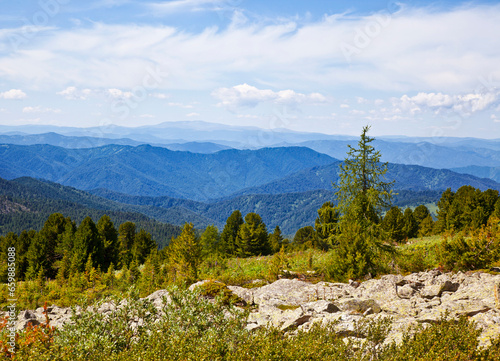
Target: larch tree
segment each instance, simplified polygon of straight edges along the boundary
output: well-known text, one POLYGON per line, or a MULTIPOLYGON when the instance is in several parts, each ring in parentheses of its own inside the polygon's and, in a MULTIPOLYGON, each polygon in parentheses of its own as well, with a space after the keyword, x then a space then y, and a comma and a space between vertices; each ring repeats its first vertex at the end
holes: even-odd
POLYGON ((378 219, 372 213, 378 216, 383 209, 391 206, 391 200, 393 195, 392 188, 394 181, 390 182, 386 182, 384 177, 388 168, 388 163, 380 163, 381 156, 380 151, 376 151, 371 143, 375 139, 366 135, 370 128, 369 126, 364 126, 358 144, 358 149, 348 145, 349 150, 344 161, 340 166, 339 180, 336 186, 337 190, 336 195, 338 202, 337 208, 342 218, 350 212, 352 216, 352 206, 358 207, 354 213, 363 219, 372 222, 378 219))

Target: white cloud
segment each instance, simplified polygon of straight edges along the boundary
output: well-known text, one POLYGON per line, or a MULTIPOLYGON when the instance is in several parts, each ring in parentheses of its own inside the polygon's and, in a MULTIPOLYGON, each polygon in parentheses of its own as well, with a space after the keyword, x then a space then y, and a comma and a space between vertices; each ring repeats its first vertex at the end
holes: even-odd
POLYGON ((499 102, 499 92, 477 93, 472 93, 460 95, 452 95, 440 93, 425 93, 421 92, 414 96, 403 95, 400 99, 393 99, 393 105, 413 114, 422 111, 431 111, 436 114, 440 114, 444 112, 453 112, 462 115, 469 115, 486 109, 499 102))
POLYGON ((256 115, 248 114, 239 114, 238 113, 237 118, 241 118, 256 119, 260 119, 261 117, 256 115))
POLYGON ((177 107, 188 109, 194 108, 192 107, 194 106, 187 104, 187 105, 182 103, 174 102, 168 102, 167 104, 168 106, 177 107))
POLYGON ((38 106, 33 107, 31 106, 27 106, 29 107, 24 107, 22 111, 24 113, 61 113, 61 109, 53 108, 45 108, 38 106))
POLYGON ((60 95, 69 100, 87 100, 92 93, 92 89, 83 89, 81 90, 73 86, 71 86, 55 94, 60 95))
POLYGON ((111 89, 109 89, 106 91, 107 95, 113 99, 130 99, 135 96, 134 95, 132 92, 127 91, 123 91, 119 89, 113 88, 111 89))
POLYGON ((191 117, 200 116, 200 114, 195 112, 192 112, 187 114, 186 113, 186 117, 191 117))
POLYGON ((151 3, 147 6, 156 13, 165 13, 169 14, 173 13, 184 12, 204 11, 209 10, 220 10, 226 3, 226 8, 229 1, 225 0, 169 0, 171 1, 151 3))
MULTIPOLYGON (((137 25, 133 24, 113 25, 94 22, 63 29, 45 29, 43 35, 34 38, 19 50, 10 52, 0 52, 0 76, 3 81, 17 84, 21 87, 41 88, 51 84, 63 88, 69 83, 79 88, 104 89, 132 89, 143 84, 154 64, 161 64, 165 76, 156 83, 157 89, 205 90, 231 86, 228 79, 237 79, 235 84, 261 79, 273 85, 273 89, 293 89, 304 93, 317 90, 324 94, 342 89, 360 87, 366 92, 371 89, 410 94, 419 92, 432 93, 466 93, 482 85, 481 77, 500 81, 500 21, 500 4, 487 5, 471 3, 438 11, 429 7, 420 8, 410 7, 390 15, 390 22, 364 45, 358 47, 359 52, 348 62, 339 46, 344 43, 355 45, 357 30, 366 32, 380 14, 357 16, 346 14, 328 15, 316 21, 301 22, 295 18, 235 22, 226 28, 208 27, 200 32, 159 25, 137 25)), ((227 0, 176 0, 150 3, 151 7, 172 12, 223 7, 227 0)), ((0 49, 10 49, 7 36, 0 36, 0 49)))
POLYGON ((500 122, 500 119, 495 115, 497 114, 491 114, 491 117, 490 118, 495 122, 500 122))
POLYGON ((19 89, 11 89, 11 90, 3 92, 0 92, 0 98, 11 100, 16 100, 25 99, 27 96, 27 94, 21 90, 19 89))
POLYGON ((340 108, 349 108, 349 105, 344 103, 342 104, 340 104, 340 108))
POLYGON ((154 98, 161 99, 165 99, 170 98, 170 95, 169 94, 159 93, 150 93, 149 96, 154 98))
POLYGON ((138 117, 142 118, 155 118, 155 116, 151 114, 143 114, 138 117))
POLYGON ((311 103, 313 104, 326 102, 326 98, 322 95, 318 93, 312 93, 308 95, 289 90, 274 91, 269 89, 259 89, 246 83, 228 88, 220 88, 212 92, 212 95, 216 98, 220 100, 219 106, 224 106, 228 108, 243 107, 254 107, 260 103, 267 102, 271 102, 281 104, 295 105, 305 103, 311 103))

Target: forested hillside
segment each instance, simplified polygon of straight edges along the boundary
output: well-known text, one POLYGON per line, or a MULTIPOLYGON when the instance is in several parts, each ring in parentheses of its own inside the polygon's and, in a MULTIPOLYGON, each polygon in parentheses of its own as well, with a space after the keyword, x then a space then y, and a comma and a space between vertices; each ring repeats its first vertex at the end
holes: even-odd
POLYGON ((41 178, 86 190, 100 188, 104 188, 128 194, 153 196, 166 195, 173 197, 204 200, 227 196, 243 188, 260 185, 312 166, 328 164, 335 160, 328 156, 306 148, 295 147, 289 148, 266 148, 253 151, 243 150, 226 150, 211 154, 204 154, 176 151, 145 145, 134 147, 113 145, 95 148, 81 149, 68 149, 45 145, 21 146, 3 144, 0 148, 0 177, 11 179, 23 176, 41 178))

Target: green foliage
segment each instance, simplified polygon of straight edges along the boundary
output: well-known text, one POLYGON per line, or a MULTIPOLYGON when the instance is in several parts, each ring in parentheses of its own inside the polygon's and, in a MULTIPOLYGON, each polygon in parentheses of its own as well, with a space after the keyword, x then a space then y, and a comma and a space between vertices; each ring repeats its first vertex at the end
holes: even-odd
POLYGON ((292 247, 296 249, 300 249, 313 248, 317 244, 317 240, 316 232, 312 226, 307 226, 299 229, 295 234, 293 240, 292 247))
POLYGON ((500 233, 498 229, 498 224, 489 226, 478 231, 470 237, 466 237, 462 234, 459 234, 450 239, 445 239, 440 246, 439 255, 439 260, 441 264, 446 270, 463 271, 468 270, 483 269, 500 259, 500 233))
POLYGON ((337 245, 330 252, 330 262, 324 270, 327 278, 339 281, 346 281, 349 279, 361 279, 367 276, 375 276, 379 271, 379 267, 376 262, 379 254, 384 248, 372 233, 359 223, 352 222, 345 225, 336 240, 337 245))
POLYGON ((495 210, 496 204, 500 198, 499 197, 498 191, 489 189, 483 192, 471 186, 463 186, 458 189, 456 193, 452 192, 449 188, 443 193, 438 205, 439 208, 437 230, 442 232, 446 230, 457 231, 465 230, 466 231, 477 229, 486 224, 491 215, 495 214, 495 210))
POLYGON ((405 209, 403 216, 403 231, 407 238, 413 238, 417 236, 418 228, 418 224, 414 216, 414 212, 409 207, 405 209))
POLYGON ((317 240, 318 245, 320 249, 326 250, 330 246, 331 242, 331 238, 338 233, 338 229, 339 213, 335 208, 332 202, 325 202, 320 209, 317 210, 318 216, 315 222, 315 228, 317 240))
POLYGON ((168 252, 169 256, 169 261, 175 270, 177 279, 180 282, 192 283, 198 279, 198 271, 202 260, 201 255, 201 246, 199 238, 195 233, 192 224, 185 224, 180 236, 172 240, 169 246, 168 252))
POLYGON ((218 301, 224 305, 232 305, 236 304, 241 305, 246 303, 241 298, 236 295, 228 288, 226 284, 210 280, 198 286, 200 294, 205 297, 212 299, 217 298, 218 301))
MULTIPOLYGON (((375 139, 367 136, 370 126, 364 126, 357 148, 348 145, 349 149, 347 157, 340 166, 339 180, 336 186, 338 190, 336 194, 338 199, 338 208, 342 216, 346 215, 354 201, 361 193, 364 195, 369 206, 364 209, 360 209, 364 212, 373 209, 377 215, 384 207, 389 206, 393 194, 391 188, 394 182, 384 182, 383 178, 387 170, 387 163, 381 164, 380 161, 381 155, 370 143, 375 139)), ((370 218, 373 216, 362 213, 363 218, 370 218)))
POLYGON ((236 244, 240 227, 244 222, 240 210, 235 210, 227 219, 226 223, 221 234, 221 238, 222 248, 224 252, 229 255, 235 255, 237 252, 237 244, 236 244))
POLYGON ((255 213, 248 213, 245 217, 245 221, 239 228, 236 242, 238 255, 245 257, 256 255, 265 255, 270 253, 270 248, 266 226, 259 215, 255 213))
POLYGON ((271 252, 274 253, 279 252, 280 249, 285 245, 284 243, 284 239, 282 235, 281 230, 279 226, 276 226, 273 233, 269 235, 269 245, 271 249, 271 252))
POLYGON ((387 232, 389 239, 399 242, 403 240, 408 237, 408 233, 404 231, 406 226, 405 219, 403 213, 399 207, 395 206, 391 207, 384 217, 381 224, 382 228, 387 232))

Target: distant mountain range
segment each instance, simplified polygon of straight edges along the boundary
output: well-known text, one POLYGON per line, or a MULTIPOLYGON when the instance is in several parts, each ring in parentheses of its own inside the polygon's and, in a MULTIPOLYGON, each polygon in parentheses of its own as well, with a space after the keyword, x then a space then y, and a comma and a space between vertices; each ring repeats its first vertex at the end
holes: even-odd
MULTIPOLYGON (((154 226, 157 230, 167 229, 169 234, 175 233, 170 226, 191 222, 200 230, 211 223, 221 228, 232 211, 239 209, 243 213, 258 212, 270 229, 279 224, 285 234, 291 235, 300 227, 313 224, 319 207, 325 202, 335 200, 332 184, 337 181, 340 159, 345 157, 348 144, 357 145, 357 137, 294 132, 283 129, 269 131, 251 127, 235 127, 199 122, 174 122, 136 128, 117 127, 93 128, 67 128, 43 126, 16 127, 0 126, 0 158, 0 210, 0 234, 24 218, 26 227, 37 226, 46 212, 60 211, 80 219, 86 214, 98 216, 111 211, 119 220, 131 218, 154 226)), ((380 137, 373 144, 382 153, 382 160, 390 162, 386 180, 396 180, 395 189, 399 194, 394 203, 401 206, 435 203, 446 188, 456 189, 463 185, 470 185, 483 190, 490 188, 500 190, 500 157, 500 141, 469 138, 442 138, 380 137)))
POLYGON ((70 149, 45 145, 20 146, 16 145, 0 145, 0 177, 11 179, 24 176, 45 179, 84 190, 103 188, 134 195, 159 196, 166 195, 171 197, 198 200, 208 200, 227 196, 244 188, 261 185, 313 166, 328 164, 336 160, 305 147, 273 148, 266 148, 255 150, 226 150, 211 154, 204 154, 176 151, 145 145, 135 147, 114 145, 94 148, 78 149, 70 149))
MULTIPOLYGON (((335 197, 333 190, 318 190, 295 193, 277 194, 263 194, 243 195, 229 199, 207 203, 168 197, 155 197, 133 196, 102 189, 95 190, 90 193, 55 183, 26 177, 8 181, 0 178, 0 235, 11 231, 19 232, 25 229, 40 229, 50 213, 59 212, 79 222, 88 215, 96 221, 104 214, 110 215, 117 225, 128 220, 135 222, 139 228, 145 228, 153 234, 162 247, 167 244, 171 236, 175 236, 181 231, 175 225, 180 226, 187 222, 191 222, 200 230, 211 224, 216 225, 221 230, 227 218, 234 210, 239 209, 244 215, 250 212, 258 212, 270 231, 278 224, 286 235, 293 236, 296 230, 307 225, 312 225, 317 216, 317 211, 325 201, 334 201, 335 197)), ((396 206, 416 205, 436 202, 440 197, 441 191, 400 191, 395 200, 396 206)))
POLYGON ((134 146, 146 144, 166 148, 171 150, 188 151, 195 153, 214 153, 221 150, 230 149, 231 147, 209 142, 202 142, 164 143, 150 143, 138 141, 128 138, 112 138, 81 136, 66 136, 52 132, 48 133, 36 134, 22 134, 10 135, 0 134, 0 144, 31 145, 51 145, 66 148, 78 149, 81 148, 90 148, 111 145, 127 145, 134 146))
MULTIPOLYGON (((16 145, 0 145, 0 177, 11 179, 25 176, 44 179, 85 190, 102 188, 125 194, 143 196, 165 196, 203 201, 249 194, 267 194, 296 193, 313 190, 331 190, 332 182, 337 182, 338 160, 305 147, 281 147, 252 150, 225 150, 210 154, 203 154, 170 150, 146 145, 136 146, 112 145, 94 148, 70 149, 45 145, 20 146, 16 145)), ((417 166, 391 164, 386 178, 396 180, 395 188, 403 190, 442 190, 450 187, 454 189, 466 184, 482 189, 500 189, 500 185, 492 180, 449 171, 417 166)))
MULTIPOLYGON (((156 125, 132 128, 117 126, 82 128, 31 125, 27 126, 0 126, 0 143, 24 145, 45 144, 70 148, 89 148, 113 144, 134 146, 145 144, 162 147, 172 150, 189 151, 195 153, 212 153, 230 148, 243 149, 256 149, 270 147, 304 146, 337 159, 344 159, 348 143, 355 146, 358 137, 350 136, 297 132, 284 129, 275 129, 269 130, 252 127, 240 127, 196 121, 194 122, 167 122, 156 125)), ((394 163, 417 165, 435 168, 462 168, 471 166, 500 167, 500 139, 492 140, 469 138, 440 137, 438 138, 383 136, 377 138, 374 144, 381 152, 383 161, 394 163)))

